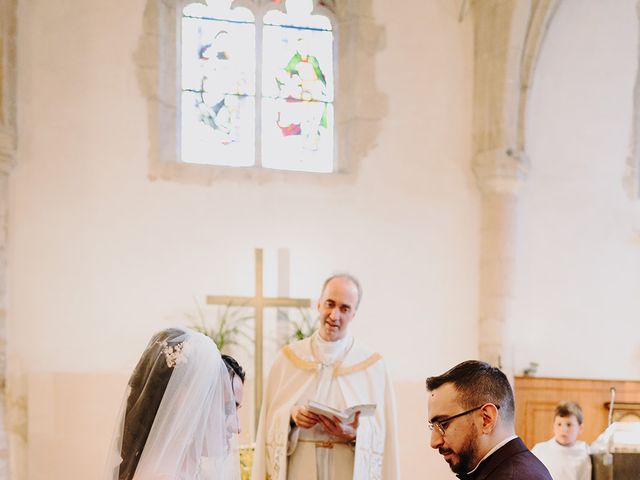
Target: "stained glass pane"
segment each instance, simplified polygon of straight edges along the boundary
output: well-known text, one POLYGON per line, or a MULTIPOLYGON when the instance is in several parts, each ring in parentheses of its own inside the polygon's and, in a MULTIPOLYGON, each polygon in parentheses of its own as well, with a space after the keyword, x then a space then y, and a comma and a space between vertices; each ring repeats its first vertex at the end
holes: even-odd
POLYGON ((330 172, 333 168, 334 139, 333 104, 334 95, 333 54, 333 35, 326 17, 310 14, 310 8, 306 10, 301 8, 305 2, 295 4, 300 9, 292 11, 290 7, 294 2, 288 1, 287 5, 288 15, 273 10, 266 15, 263 33, 263 64, 262 87, 263 91, 262 134, 262 162, 264 167, 283 169, 323 172, 330 172))
POLYGON ((182 27, 182 88, 181 157, 184 162, 242 166, 253 165, 255 156, 255 42, 255 26, 250 12, 245 9, 228 9, 228 1, 212 2, 216 8, 198 4, 189 5, 183 10, 182 27))
POLYGON ((225 95, 218 104, 211 106, 203 104, 199 93, 184 92, 182 96, 182 128, 181 132, 182 150, 182 161, 190 163, 236 166, 250 166, 255 164, 255 136, 254 132, 255 100, 252 96, 225 95))
POLYGON ((333 104, 323 102, 290 102, 280 99, 263 99, 262 124, 262 136, 263 166, 268 168, 316 172, 331 172, 333 168, 333 156, 334 146, 333 133, 334 125, 333 104))

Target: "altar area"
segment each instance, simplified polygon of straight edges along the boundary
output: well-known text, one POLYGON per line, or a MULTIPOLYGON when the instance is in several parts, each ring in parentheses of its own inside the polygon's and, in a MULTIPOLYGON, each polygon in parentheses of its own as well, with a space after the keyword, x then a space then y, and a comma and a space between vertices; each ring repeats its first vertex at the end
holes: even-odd
MULTIPOLYGON (((29 424, 27 430, 30 480, 68 480, 70 467, 75 473, 73 479, 99 478, 115 427, 114 423, 130 372, 116 374, 51 373, 32 375, 29 379, 29 424)), ((515 380, 516 410, 516 430, 528 446, 552 437, 553 408, 561 400, 572 399, 581 404, 585 415, 584 430, 579 439, 592 443, 606 428, 611 385, 616 387, 616 403, 619 407, 614 410, 614 421, 622 420, 640 405, 640 382, 517 376, 515 380)), ((411 468, 425 475, 439 475, 430 478, 453 479, 444 462, 428 450, 428 432, 426 425, 416 428, 416 416, 426 417, 426 396, 423 382, 401 382, 394 383, 397 395, 399 424, 402 444, 401 457, 404 469, 411 468)), ((242 431, 239 443, 250 449, 252 426, 254 420, 251 396, 246 396, 247 403, 241 410, 242 431)), ((252 380, 248 379, 250 389, 252 380)))

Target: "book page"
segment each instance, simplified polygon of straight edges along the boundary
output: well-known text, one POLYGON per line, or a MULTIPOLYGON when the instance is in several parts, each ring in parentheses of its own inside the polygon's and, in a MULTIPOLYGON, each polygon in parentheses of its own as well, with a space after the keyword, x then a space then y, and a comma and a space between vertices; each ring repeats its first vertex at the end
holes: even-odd
POLYGON ((353 421, 356 412, 360 411, 362 416, 370 416, 375 413, 376 405, 374 404, 361 404, 352 406, 344 410, 340 410, 312 400, 307 401, 307 408, 312 412, 317 414, 326 416, 330 418, 334 416, 338 418, 343 422, 349 423, 353 421))

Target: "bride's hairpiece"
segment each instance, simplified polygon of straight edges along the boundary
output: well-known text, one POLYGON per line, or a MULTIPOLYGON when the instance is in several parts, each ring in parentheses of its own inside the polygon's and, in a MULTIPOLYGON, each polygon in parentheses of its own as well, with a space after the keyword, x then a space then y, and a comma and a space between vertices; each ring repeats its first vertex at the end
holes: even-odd
POLYGON ((184 345, 184 341, 170 346, 165 339, 164 341, 158 343, 163 347, 162 351, 165 357, 165 360, 168 368, 174 368, 177 364, 187 360, 182 356, 182 352, 184 345))

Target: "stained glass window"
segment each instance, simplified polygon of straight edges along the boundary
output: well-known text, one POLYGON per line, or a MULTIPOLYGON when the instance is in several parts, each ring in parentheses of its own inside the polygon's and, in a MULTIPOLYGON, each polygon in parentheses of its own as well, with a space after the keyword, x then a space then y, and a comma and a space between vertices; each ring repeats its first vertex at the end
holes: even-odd
POLYGON ((276 169, 319 172, 332 172, 334 148, 333 35, 331 21, 325 16, 313 14, 313 0, 288 0, 285 5, 285 12, 275 9, 257 15, 245 7, 230 8, 231 0, 209 0, 209 4, 191 4, 184 8, 182 19, 181 157, 184 162, 231 166, 254 166, 276 169))
POLYGON ((229 9, 229 1, 212 1, 210 5, 192 4, 184 8, 182 20, 182 78, 181 141, 182 161, 218 165, 246 166, 254 164, 255 106, 255 54, 255 25, 252 13, 244 8, 229 9))

